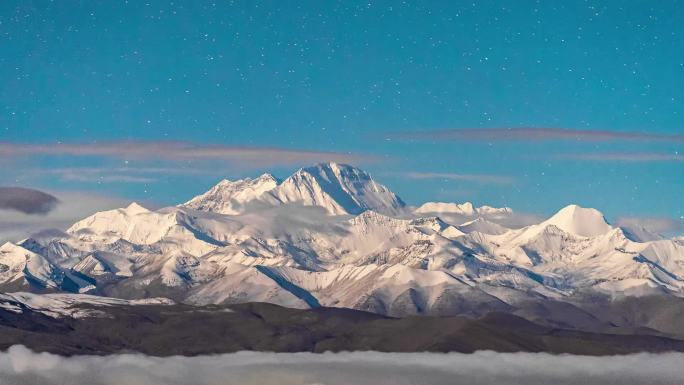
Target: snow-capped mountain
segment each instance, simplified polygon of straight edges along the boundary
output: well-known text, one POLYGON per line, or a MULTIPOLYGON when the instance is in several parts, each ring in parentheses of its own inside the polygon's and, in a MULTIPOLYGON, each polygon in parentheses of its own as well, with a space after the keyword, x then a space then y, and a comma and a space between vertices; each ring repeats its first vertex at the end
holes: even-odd
POLYGON ((562 209, 552 217, 538 225, 538 227, 547 227, 552 225, 570 234, 586 237, 598 236, 609 232, 612 228, 606 221, 602 213, 595 209, 591 208, 583 208, 577 205, 568 205, 562 209))
POLYGON ((408 208, 399 197, 358 168, 331 163, 301 169, 281 182, 267 173, 255 179, 222 182, 184 204, 154 211, 135 204, 119 209, 96 213, 74 224, 61 236, 24 240, 20 245, 6 244, 0 250, 0 281, 23 289, 81 292, 128 299, 163 297, 190 304, 211 304, 249 302, 269 302, 296 308, 327 306, 355 308, 390 315, 423 314, 479 314, 484 310, 505 310, 518 303, 547 299, 580 298, 590 293, 610 296, 660 294, 679 296, 684 293, 684 245, 678 239, 637 242, 620 228, 611 226, 599 211, 570 204, 545 221, 513 230, 497 222, 512 216, 512 209, 449 203, 428 203, 416 209, 408 208))
POLYGON ((371 210, 388 215, 397 215, 404 207, 405 203, 386 187, 373 180, 370 175, 360 169, 335 163, 327 163, 301 169, 288 178, 270 194, 282 203, 299 203, 309 206, 317 206, 325 208, 330 214, 359 214, 366 210, 371 210))
POLYGON ((280 183, 270 174, 265 174, 255 179, 244 179, 236 181, 224 180, 204 194, 196 197, 183 205, 188 208, 224 214, 238 214, 244 212, 248 204, 257 202, 273 205, 296 203, 306 206, 322 207, 327 213, 335 215, 351 214, 355 215, 367 210, 373 210, 384 214, 395 215, 401 212, 405 205, 397 196, 386 187, 378 183, 367 173, 357 168, 331 162, 301 169, 280 183))
POLYGON ((224 179, 205 193, 194 198, 184 204, 184 206, 198 210, 233 215, 241 213, 245 209, 245 205, 258 200, 267 192, 276 188, 278 184, 277 179, 270 174, 264 174, 259 177, 254 179, 247 178, 235 181, 224 179))

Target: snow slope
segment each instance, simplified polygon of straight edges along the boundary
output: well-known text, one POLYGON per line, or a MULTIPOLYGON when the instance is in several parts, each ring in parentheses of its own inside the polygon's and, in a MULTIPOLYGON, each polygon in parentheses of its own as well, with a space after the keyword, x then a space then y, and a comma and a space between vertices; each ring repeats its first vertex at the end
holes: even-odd
POLYGON ((113 298, 81 294, 37 294, 26 292, 17 292, 13 293, 0 294, 0 308, 17 313, 21 313, 25 309, 38 312, 54 318, 63 317, 80 318, 102 316, 108 316, 99 310, 80 307, 79 305, 104 306, 156 305, 170 305, 175 303, 173 301, 163 298, 152 298, 141 300, 133 300, 131 301, 113 298))
POLYGON ((44 257, 15 244, 8 242, 0 247, 0 286, 6 289, 24 289, 33 288, 39 290, 54 290, 87 291, 93 288, 88 283, 66 272, 59 266, 52 263, 44 257))

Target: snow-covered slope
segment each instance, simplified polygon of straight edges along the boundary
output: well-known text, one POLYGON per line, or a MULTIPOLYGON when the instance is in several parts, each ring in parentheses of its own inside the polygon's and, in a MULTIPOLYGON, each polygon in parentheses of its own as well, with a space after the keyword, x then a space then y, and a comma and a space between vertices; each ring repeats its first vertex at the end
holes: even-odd
POLYGON ((81 318, 102 316, 107 317, 108 315, 96 309, 91 309, 78 305, 88 305, 92 307, 112 306, 159 305, 171 305, 175 303, 169 299, 161 298, 152 298, 141 300, 135 300, 129 301, 120 299, 81 294, 63 294, 59 293, 42 295, 26 292, 15 292, 17 293, 0 294, 0 308, 17 313, 22 313, 25 309, 47 315, 54 318, 63 317, 81 318))
POLYGON ((38 290, 48 290, 87 291, 93 288, 88 283, 67 273, 60 267, 52 263, 42 256, 12 243, 8 242, 0 247, 0 286, 6 290, 11 289, 26 289, 30 288, 38 290))
POLYGON ((4 284, 16 282, 22 285, 27 285, 32 281, 44 287, 56 287, 59 285, 54 281, 58 279, 59 271, 56 267, 52 265, 43 257, 11 243, 8 242, 0 247, 0 278, 4 284))
POLYGON ((351 166, 328 163, 299 170, 279 184, 269 173, 254 179, 221 182, 211 190, 179 206, 152 211, 138 205, 97 213, 80 221, 59 236, 28 239, 20 245, 7 244, 0 248, 0 284, 9 289, 85 292, 128 299, 167 297, 176 301, 195 304, 250 302, 270 302, 297 308, 324 306, 352 307, 391 315, 479 313, 484 309, 502 309, 513 304, 543 298, 568 298, 589 292, 613 295, 639 295, 651 293, 684 296, 684 247, 679 240, 637 240, 607 223, 600 211, 570 204, 548 219, 523 228, 509 229, 496 222, 512 216, 510 208, 474 207, 470 204, 428 203, 410 212, 399 197, 364 172, 351 166))
POLYGON ((123 241, 133 245, 144 245, 172 251, 177 249, 195 254, 202 254, 215 249, 220 242, 196 229, 193 215, 177 208, 170 208, 157 211, 150 211, 135 203, 133 203, 125 208, 99 212, 74 224, 66 231, 80 242, 95 246, 95 249, 99 249, 99 245, 123 241))

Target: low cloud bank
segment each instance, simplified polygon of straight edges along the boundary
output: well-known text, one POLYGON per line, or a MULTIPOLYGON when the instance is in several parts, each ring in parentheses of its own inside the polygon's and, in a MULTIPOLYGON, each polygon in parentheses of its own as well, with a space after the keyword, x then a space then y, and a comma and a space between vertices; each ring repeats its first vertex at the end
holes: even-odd
POLYGON ((375 384, 379 385, 440 384, 558 384, 679 384, 684 375, 684 354, 639 354, 627 356, 599 357, 519 353, 511 354, 480 352, 474 354, 388 353, 367 352, 314 354, 304 353, 282 354, 249 352, 211 356, 158 358, 132 354, 101 357, 81 356, 67 358, 43 353, 38 355, 21 346, 15 346, 0 355, 0 383, 30 385, 59 384, 85 385, 110 384, 164 385, 171 384, 223 385, 292 384, 375 384))

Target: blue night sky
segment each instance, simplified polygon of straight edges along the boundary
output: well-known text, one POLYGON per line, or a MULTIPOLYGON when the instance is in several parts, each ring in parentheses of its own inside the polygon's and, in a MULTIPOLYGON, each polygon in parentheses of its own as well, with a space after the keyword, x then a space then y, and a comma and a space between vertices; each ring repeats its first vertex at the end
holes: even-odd
POLYGON ((159 206, 183 202, 225 177, 233 179, 270 171, 282 179, 299 167, 329 159, 353 163, 370 172, 411 205, 433 200, 509 206, 518 211, 547 215, 572 202, 601 209, 609 220, 632 216, 681 222, 684 211, 684 4, 677 1, 576 1, 312 2, 58 1, 6 1, 0 3, 0 184, 67 192, 71 191, 145 202, 159 206), (251 156, 246 161, 241 154, 246 148, 251 156))

